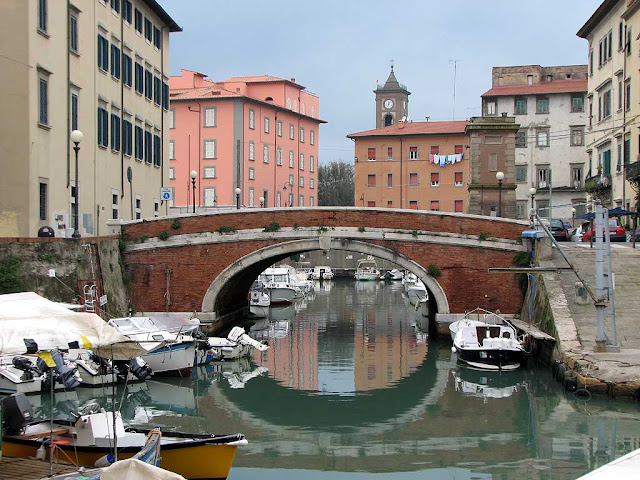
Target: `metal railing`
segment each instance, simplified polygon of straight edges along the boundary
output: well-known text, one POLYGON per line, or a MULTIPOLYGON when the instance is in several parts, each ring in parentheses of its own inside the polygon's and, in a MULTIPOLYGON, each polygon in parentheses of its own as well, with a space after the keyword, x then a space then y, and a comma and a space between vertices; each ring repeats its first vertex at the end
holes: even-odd
POLYGON ((630 181, 636 181, 640 180, 640 161, 637 161, 626 165, 625 172, 626 179, 630 181))

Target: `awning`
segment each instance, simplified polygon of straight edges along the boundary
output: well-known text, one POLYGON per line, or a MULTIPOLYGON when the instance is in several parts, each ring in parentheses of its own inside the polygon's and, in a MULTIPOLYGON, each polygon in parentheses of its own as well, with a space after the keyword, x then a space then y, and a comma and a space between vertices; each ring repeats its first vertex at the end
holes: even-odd
MULTIPOLYGON (((629 211, 618 207, 608 210, 608 217, 614 217, 630 215, 634 216, 638 215, 638 212, 629 211)), ((576 216, 574 217, 577 219, 581 219, 592 220, 595 216, 595 212, 590 212, 576 216)))

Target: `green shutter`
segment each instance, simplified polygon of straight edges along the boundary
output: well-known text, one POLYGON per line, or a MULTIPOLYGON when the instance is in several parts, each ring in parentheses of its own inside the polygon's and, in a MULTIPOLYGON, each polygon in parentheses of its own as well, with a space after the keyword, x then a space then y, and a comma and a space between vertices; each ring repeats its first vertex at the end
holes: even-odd
POLYGON ((611 175, 611 152, 610 150, 606 150, 603 154, 604 174, 607 175, 611 175))

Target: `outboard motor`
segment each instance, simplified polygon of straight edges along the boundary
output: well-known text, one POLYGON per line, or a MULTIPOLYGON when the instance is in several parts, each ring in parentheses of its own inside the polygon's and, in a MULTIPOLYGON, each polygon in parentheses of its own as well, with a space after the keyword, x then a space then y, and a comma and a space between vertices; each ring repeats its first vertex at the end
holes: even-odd
POLYGON ((7 434, 19 434, 33 419, 33 413, 31 405, 26 396, 22 393, 17 393, 3 399, 4 419, 4 425, 7 434))
POLYGON ((32 380, 34 377, 34 373, 38 373, 37 369, 31 362, 29 358, 21 356, 15 356, 12 360, 12 364, 18 369, 24 372, 21 377, 22 380, 32 380))
POLYGON ((146 380, 152 377, 153 372, 150 366, 140 357, 136 357, 129 362, 128 366, 132 373, 140 380, 146 380))
POLYGON ((95 363, 97 367, 98 373, 100 375, 105 375, 111 373, 111 366, 109 361, 99 356, 94 353, 90 353, 89 357, 91 361, 95 363))
POLYGON ((47 378, 44 379, 42 385, 42 390, 45 391, 49 389, 51 380, 58 381, 63 384, 65 388, 71 389, 75 388, 79 385, 81 379, 76 367, 72 365, 69 361, 64 359, 63 355, 59 350, 55 349, 50 352, 52 358, 55 363, 54 367, 50 368, 42 358, 38 358, 37 363, 38 369, 44 372, 47 372, 47 378))

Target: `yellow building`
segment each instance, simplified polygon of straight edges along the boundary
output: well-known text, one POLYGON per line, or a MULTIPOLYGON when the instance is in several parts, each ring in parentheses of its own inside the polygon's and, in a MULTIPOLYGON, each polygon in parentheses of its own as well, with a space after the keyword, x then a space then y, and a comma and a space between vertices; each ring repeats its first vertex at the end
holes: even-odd
POLYGON ((56 237, 70 237, 76 228, 82 237, 108 234, 107 221, 114 219, 132 219, 162 215, 168 206, 160 201, 160 188, 168 185, 168 136, 170 119, 168 83, 169 61, 169 32, 182 31, 174 20, 153 0, 5 0, 0 3, 0 81, 3 87, 0 97, 4 112, 0 124, 0 162, 3 174, 0 180, 0 237, 36 237, 41 227, 50 227, 56 237), (84 134, 79 146, 77 172, 71 131, 78 129, 84 134))

